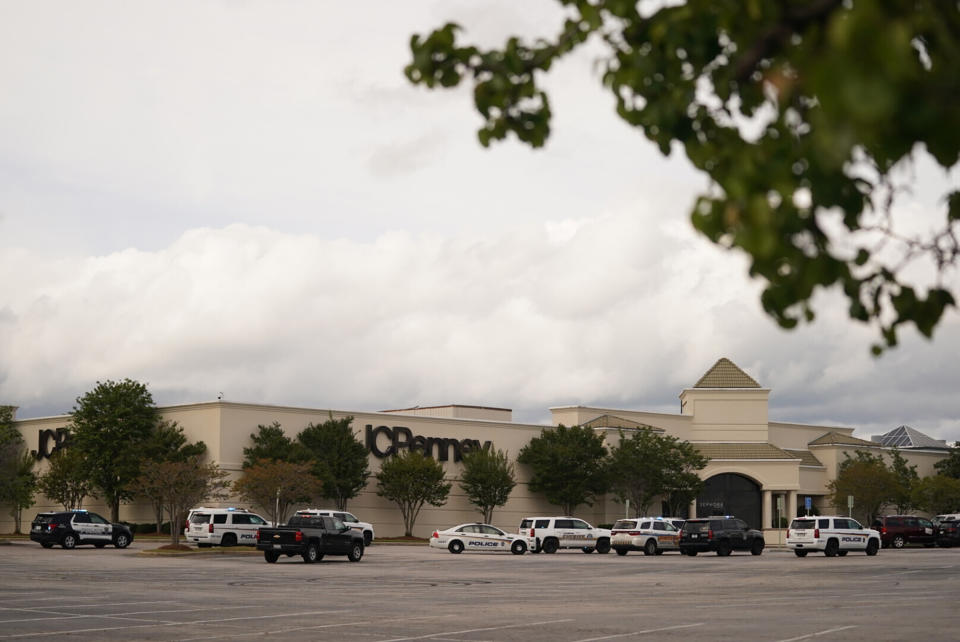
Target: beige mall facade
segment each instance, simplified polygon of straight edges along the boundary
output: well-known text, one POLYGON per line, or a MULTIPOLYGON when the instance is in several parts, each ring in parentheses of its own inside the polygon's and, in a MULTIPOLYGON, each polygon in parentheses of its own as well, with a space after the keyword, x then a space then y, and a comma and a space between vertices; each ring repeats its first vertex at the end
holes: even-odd
MULTIPOLYGON (((853 437, 853 428, 777 422, 768 418, 769 392, 728 359, 721 359, 691 387, 680 392, 680 414, 581 406, 551 407, 552 425, 585 425, 604 435, 610 448, 618 442, 620 430, 652 429, 693 443, 710 461, 701 474, 707 489, 689 508, 689 515, 736 514, 755 527, 762 526, 770 543, 784 536, 776 527, 778 515, 785 517, 803 512, 808 501, 822 513, 834 512, 827 495, 827 483, 834 478, 846 453, 864 450, 889 456, 890 446, 853 437)), ((160 407, 164 419, 178 422, 190 440, 206 442, 210 459, 238 478, 244 451, 259 426, 279 422, 291 438, 309 424, 352 415, 356 436, 368 448, 371 472, 378 471, 383 458, 395 450, 412 447, 427 450, 441 461, 453 486, 448 502, 442 507, 425 506, 416 522, 415 535, 427 537, 432 530, 479 519, 479 512, 468 502, 456 481, 460 473, 459 452, 489 444, 514 458, 523 446, 539 434, 545 425, 514 423, 509 409, 457 405, 374 412, 358 412, 249 404, 223 401, 160 407)), ((518 483, 506 505, 494 511, 494 524, 513 531, 525 515, 556 515, 559 509, 528 489, 529 471, 517 464, 518 483)), ((378 537, 403 534, 403 523, 397 506, 377 496, 375 479, 371 478, 364 492, 349 502, 347 509, 374 524, 378 537)), ((70 419, 69 415, 15 421, 38 460, 38 472, 45 468, 45 459, 62 441, 70 419)), ((899 447, 921 477, 934 473, 933 464, 946 456, 947 445, 911 431, 926 439, 899 447)), ((625 507, 607 496, 592 506, 580 506, 576 515, 594 524, 610 523, 625 514, 625 507)), ((121 520, 148 523, 154 518, 147 502, 121 505, 121 520)), ((37 504, 23 513, 27 522, 35 512, 62 508, 39 496, 37 504)), ((14 530, 8 507, 1 508, 0 533, 14 530)), ((84 507, 107 514, 105 507, 90 499, 84 507)))

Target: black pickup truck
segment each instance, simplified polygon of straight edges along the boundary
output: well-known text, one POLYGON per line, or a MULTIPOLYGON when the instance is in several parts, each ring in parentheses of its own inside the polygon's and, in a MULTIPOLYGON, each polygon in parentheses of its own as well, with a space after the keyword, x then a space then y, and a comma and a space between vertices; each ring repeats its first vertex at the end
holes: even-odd
POLYGON ((364 552, 363 536, 346 525, 335 517, 323 516, 293 516, 286 525, 270 528, 261 528, 257 531, 256 540, 257 549, 263 551, 265 560, 269 563, 275 563, 281 555, 293 556, 299 554, 306 563, 318 562, 326 555, 346 555, 351 562, 359 562, 364 552))

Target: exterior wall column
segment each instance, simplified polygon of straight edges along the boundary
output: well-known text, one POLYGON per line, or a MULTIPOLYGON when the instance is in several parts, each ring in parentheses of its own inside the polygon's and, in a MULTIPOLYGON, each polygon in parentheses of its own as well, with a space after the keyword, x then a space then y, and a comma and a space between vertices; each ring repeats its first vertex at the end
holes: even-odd
POLYGON ((772 491, 768 490, 762 490, 762 523, 761 530, 767 529, 771 528, 772 522, 772 491))
POLYGON ((696 500, 690 502, 688 513, 688 518, 697 518, 697 504, 696 500))
POLYGON ((787 523, 790 524, 793 519, 797 514, 797 490, 791 490, 787 492, 787 523))

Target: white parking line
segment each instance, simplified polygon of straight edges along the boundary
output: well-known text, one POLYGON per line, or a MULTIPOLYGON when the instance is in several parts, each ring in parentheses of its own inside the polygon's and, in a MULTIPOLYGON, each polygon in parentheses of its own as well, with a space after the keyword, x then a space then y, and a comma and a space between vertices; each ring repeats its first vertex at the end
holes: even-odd
POLYGON ((440 632, 418 636, 395 638, 386 639, 375 641, 378 642, 400 642, 408 640, 417 640, 434 638, 439 636, 450 635, 507 629, 512 628, 519 628, 574 621, 573 619, 562 619, 560 620, 544 621, 501 626, 495 627, 488 627, 472 629, 440 632))
MULTIPOLYGON (((124 602, 110 602, 102 604, 87 604, 65 605, 57 605, 56 609, 87 608, 93 606, 106 607, 145 604, 155 604, 176 603, 176 600, 165 600, 161 601, 146 601, 124 602)), ((0 610, 6 610, 27 611, 36 610, 40 613, 39 609, 44 607, 35 607, 26 606, 22 607, 0 607, 0 610)), ((56 598, 48 598, 51 599, 65 600, 63 596, 56 598)), ((4 603, 8 603, 13 600, 5 600, 4 603)), ((69 599, 77 599, 71 596, 69 599)), ((94 599, 94 596, 88 599, 94 599)))
MULTIPOLYGON (((339 623, 288 628, 271 631, 259 631, 243 634, 233 633, 222 635, 209 636, 181 639, 180 642, 194 642, 200 640, 210 640, 226 638, 257 637, 268 635, 274 635, 299 631, 333 628, 348 626, 355 626, 376 624, 389 622, 412 621, 418 620, 439 619, 458 617, 454 614, 431 616, 418 616, 397 618, 383 619, 373 622, 369 620, 339 623)), ((475 640, 471 642, 480 642, 475 640)))
MULTIPOLYGON (((231 609, 249 609, 248 605, 227 607, 218 605, 209 607, 172 609, 162 610, 99 614, 67 614, 54 612, 38 611, 30 611, 40 613, 49 613, 55 616, 53 617, 24 618, 20 619, 4 620, 0 621, 5 624, 15 622, 48 621, 62 620, 66 619, 97 618, 128 618, 135 615, 160 614, 163 613, 183 613, 214 610, 219 611, 231 609)), ((147 621, 141 617, 139 621, 147 621)))
POLYGON ((583 639, 574 642, 594 642, 602 640, 606 640, 629 636, 640 635, 659 632, 696 627, 704 625, 706 623, 691 623, 693 624, 678 625, 644 630, 627 633, 583 639))
POLYGON ((832 633, 855 628, 855 626, 851 625, 826 630, 806 635, 777 641, 778 642, 795 642, 812 638, 832 633))
POLYGON ((96 628, 19 634, 9 635, 0 635, 0 639, 16 639, 34 637, 45 637, 70 634, 103 632, 139 628, 175 626, 189 626, 199 624, 223 623, 237 621, 303 616, 316 615, 326 615, 346 612, 346 609, 327 611, 316 611, 274 614, 261 616, 251 616, 178 622, 162 622, 131 626, 104 627, 96 628))

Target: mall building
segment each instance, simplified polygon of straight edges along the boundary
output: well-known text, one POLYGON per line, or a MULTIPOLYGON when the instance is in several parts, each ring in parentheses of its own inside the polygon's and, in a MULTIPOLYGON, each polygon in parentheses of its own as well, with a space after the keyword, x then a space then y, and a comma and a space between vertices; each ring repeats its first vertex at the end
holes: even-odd
MULTIPOLYGON (((587 426, 604 435, 610 448, 618 442, 620 431, 651 430, 692 442, 709 461, 700 474, 706 485, 699 498, 689 506, 688 515, 734 514, 764 531, 771 544, 783 538, 778 519, 804 513, 809 507, 823 514, 838 510, 830 506, 827 488, 845 457, 861 449, 888 457, 895 445, 923 477, 934 473, 934 463, 948 456, 948 445, 903 425, 869 441, 853 437, 854 428, 771 421, 768 417, 769 391, 728 359, 721 358, 693 385, 680 393, 680 414, 670 414, 577 405, 551 408, 552 425, 587 426)), ((506 451, 511 459, 547 426, 512 422, 511 409, 463 405, 408 408, 377 412, 343 411, 216 401, 160 407, 164 419, 177 422, 191 441, 202 440, 208 447, 208 456, 234 477, 240 476, 243 454, 258 426, 278 422, 292 439, 309 424, 352 415, 356 437, 368 448, 371 472, 377 472, 383 459, 406 448, 420 449, 441 461, 453 486, 447 503, 441 507, 424 506, 416 523, 414 535, 427 536, 435 529, 480 519, 480 513, 468 502, 456 481, 463 452, 488 445, 506 451)), ((518 483, 506 505, 494 511, 493 523, 513 531, 525 515, 556 515, 559 509, 528 489, 529 470, 516 464, 518 483)), ((375 526, 378 537, 403 535, 403 524, 398 507, 376 495, 376 480, 371 478, 365 490, 348 504, 347 509, 375 526)), ((38 471, 42 471, 47 457, 66 442, 69 415, 15 421, 38 461, 38 471)), ((590 506, 579 506, 576 516, 595 524, 608 524, 625 515, 626 507, 608 496, 590 506)), ((130 522, 152 522, 152 507, 144 502, 121 505, 121 519, 130 522)), ((35 506, 23 512, 27 522, 35 512, 62 508, 39 496, 35 506)), ((8 506, 0 516, 0 533, 14 530, 8 506)), ((85 507, 108 515, 108 510, 95 500, 87 500, 85 507)), ((238 499, 222 505, 243 505, 238 499)))

